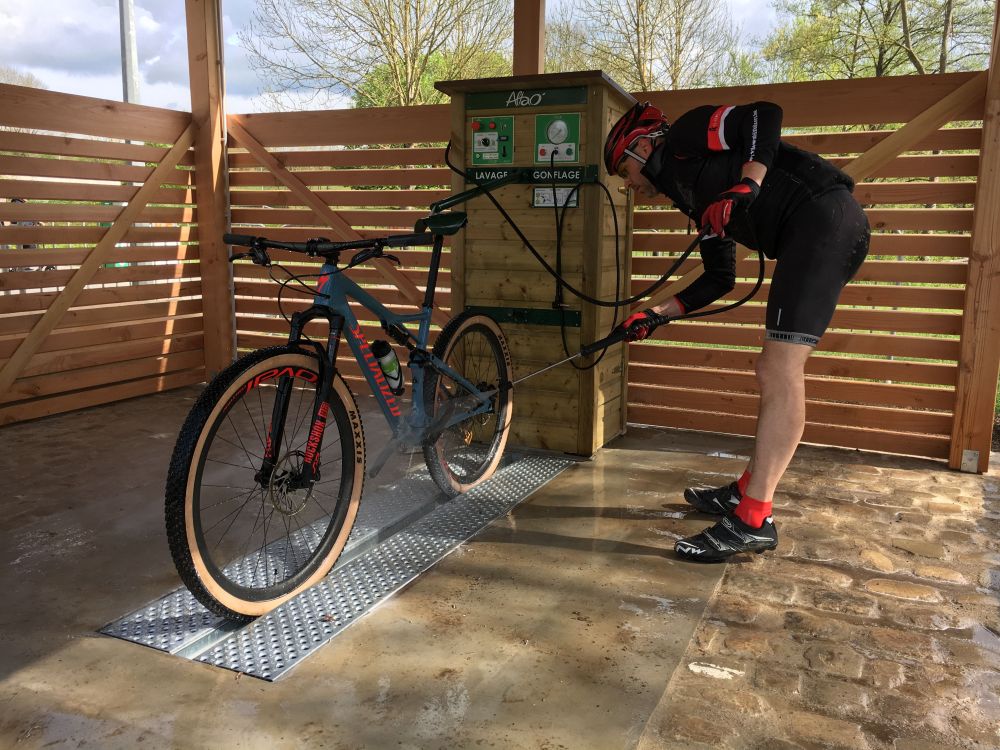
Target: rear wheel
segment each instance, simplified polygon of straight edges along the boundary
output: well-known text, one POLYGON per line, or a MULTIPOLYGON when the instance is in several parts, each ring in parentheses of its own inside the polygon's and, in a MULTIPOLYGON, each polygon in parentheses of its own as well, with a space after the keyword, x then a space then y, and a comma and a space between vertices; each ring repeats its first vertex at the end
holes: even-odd
MULTIPOLYGON (((457 373, 472 383, 479 392, 493 391, 489 410, 444 429, 424 446, 424 456, 433 479, 444 492, 452 496, 463 493, 491 477, 499 464, 509 434, 513 402, 510 384, 513 374, 510 355, 505 338, 498 324, 491 317, 481 314, 463 313, 450 321, 437 339, 433 352, 457 373)), ((450 413, 474 409, 477 399, 470 397, 470 391, 448 375, 428 368, 424 386, 425 407, 431 419, 447 419, 450 413)))
POLYGON ((227 618, 245 621, 267 612, 320 580, 335 565, 353 525, 364 484, 364 441, 359 411, 344 381, 336 375, 325 409, 327 423, 319 446, 314 481, 303 482, 304 458, 311 439, 314 443, 313 418, 322 378, 318 357, 290 346, 251 352, 213 379, 193 408, 178 437, 168 475, 166 498, 166 523, 172 555, 179 574, 190 591, 208 609, 227 618), (269 438, 274 405, 282 382, 290 386, 281 442, 273 451, 274 469, 261 472, 269 438))

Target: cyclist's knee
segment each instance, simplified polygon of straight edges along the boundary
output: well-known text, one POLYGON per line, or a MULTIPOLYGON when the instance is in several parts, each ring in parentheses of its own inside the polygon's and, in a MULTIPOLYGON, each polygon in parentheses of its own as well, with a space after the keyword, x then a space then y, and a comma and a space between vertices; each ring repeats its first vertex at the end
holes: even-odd
POLYGON ((762 393, 777 391, 784 391, 797 386, 804 381, 804 370, 805 362, 812 349, 799 345, 786 344, 782 347, 766 346, 758 357, 755 366, 755 373, 758 384, 762 393))

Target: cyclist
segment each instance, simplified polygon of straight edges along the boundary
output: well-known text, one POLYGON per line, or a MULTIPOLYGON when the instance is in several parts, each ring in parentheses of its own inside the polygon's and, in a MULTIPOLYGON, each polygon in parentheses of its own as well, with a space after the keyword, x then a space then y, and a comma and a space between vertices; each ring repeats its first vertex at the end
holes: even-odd
POLYGON ((639 102, 612 127, 605 144, 605 164, 610 174, 617 174, 638 197, 649 199, 662 192, 706 234, 699 244, 704 272, 668 302, 630 316, 621 326, 640 323, 627 339, 644 340, 656 326, 641 324, 652 312, 673 318, 706 306, 733 290, 735 283, 735 241, 776 261, 767 303, 765 340, 755 367, 760 393, 753 457, 738 480, 719 488, 687 488, 685 500, 702 512, 722 516, 721 520, 697 535, 677 541, 674 549, 681 558, 714 563, 744 551, 762 552, 777 547, 777 531, 772 516, 772 498, 802 436, 805 419, 804 365, 830 323, 841 291, 867 256, 870 233, 867 218, 852 194, 853 179, 820 157, 780 141, 782 109, 774 103, 758 102, 740 106, 700 106, 684 114, 671 126, 658 108, 639 102))

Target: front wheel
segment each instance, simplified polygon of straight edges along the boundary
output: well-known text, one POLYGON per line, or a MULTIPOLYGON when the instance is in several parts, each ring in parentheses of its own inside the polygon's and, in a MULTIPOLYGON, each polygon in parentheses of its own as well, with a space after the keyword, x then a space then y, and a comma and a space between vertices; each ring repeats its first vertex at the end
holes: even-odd
MULTIPOLYGON (((451 320, 438 337, 432 352, 459 375, 471 383, 478 392, 492 392, 489 409, 443 429, 424 445, 424 455, 430 474, 442 491, 451 496, 463 493, 491 477, 499 464, 509 434, 513 404, 511 386, 513 371, 508 346, 499 326, 490 316, 465 312, 451 320)), ((448 420, 450 414, 473 409, 476 401, 468 389, 444 372, 428 367, 424 385, 424 403, 432 423, 437 419, 448 420)))
POLYGON ((343 379, 335 375, 326 405, 317 405, 323 369, 315 355, 290 346, 255 351, 236 362, 212 380, 192 409, 178 437, 168 473, 165 514, 170 549, 179 574, 190 591, 208 610, 232 620, 245 621, 268 612, 320 580, 334 566, 352 529, 362 491, 364 474, 364 439, 359 411, 343 379), (276 402, 281 392, 288 393, 282 430, 272 430, 276 402), (313 482, 305 482, 303 471, 306 452, 315 457, 313 482), (327 417, 321 440, 313 417, 316 412, 327 417), (269 445, 274 434, 281 434, 280 445, 269 445), (263 457, 273 456, 269 466, 263 457))

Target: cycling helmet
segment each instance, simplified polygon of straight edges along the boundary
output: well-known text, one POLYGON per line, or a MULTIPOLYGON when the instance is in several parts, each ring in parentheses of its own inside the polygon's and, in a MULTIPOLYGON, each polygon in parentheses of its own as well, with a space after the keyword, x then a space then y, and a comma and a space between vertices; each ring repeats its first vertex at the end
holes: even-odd
POLYGON ((637 139, 644 137, 651 138, 662 136, 669 126, 660 109, 647 102, 637 102, 630 110, 621 117, 611 129, 607 137, 604 148, 604 159, 608 173, 614 175, 623 159, 627 154, 638 158, 630 149, 637 139))

